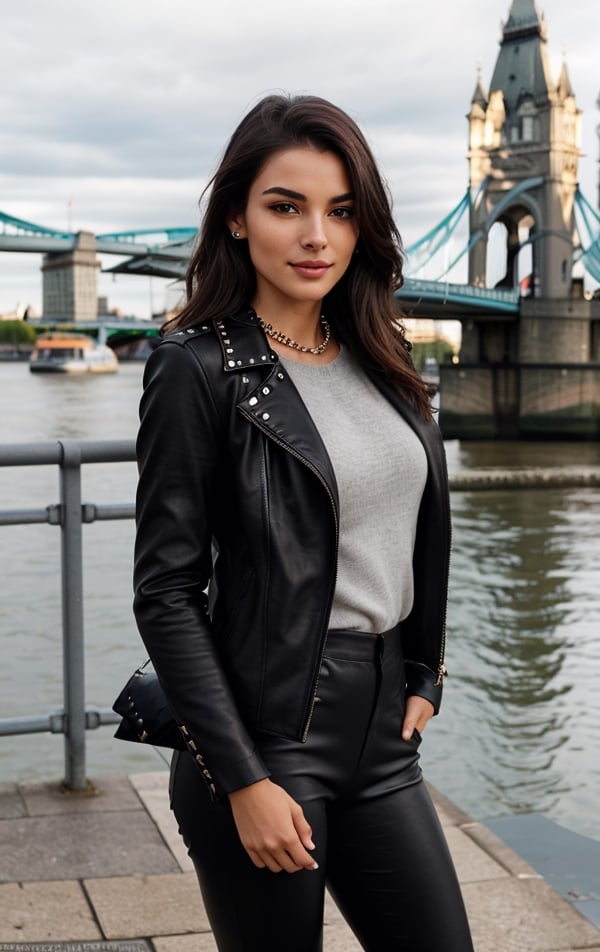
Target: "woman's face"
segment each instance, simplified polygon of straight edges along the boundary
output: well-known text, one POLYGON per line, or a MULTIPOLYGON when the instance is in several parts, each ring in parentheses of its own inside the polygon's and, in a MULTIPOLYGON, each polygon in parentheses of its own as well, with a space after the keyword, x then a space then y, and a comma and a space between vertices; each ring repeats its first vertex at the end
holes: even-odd
POLYGON ((256 293, 252 304, 261 316, 275 320, 282 309, 296 310, 301 303, 318 304, 340 279, 348 267, 358 239, 358 231, 354 209, 354 199, 345 163, 332 151, 321 152, 309 146, 286 149, 271 156, 251 185, 245 210, 227 223, 248 242, 249 253, 256 272, 256 293))

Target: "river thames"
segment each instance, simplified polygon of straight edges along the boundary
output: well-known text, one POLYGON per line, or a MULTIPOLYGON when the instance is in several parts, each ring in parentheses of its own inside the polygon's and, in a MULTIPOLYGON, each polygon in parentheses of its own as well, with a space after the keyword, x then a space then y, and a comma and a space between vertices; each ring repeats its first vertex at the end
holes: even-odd
MULTIPOLYGON (((421 750, 425 776, 477 820, 516 813, 539 812, 578 832, 600 839, 597 808, 600 801, 600 492, 599 488, 456 491, 452 495, 454 533, 445 696, 441 715, 429 724, 421 750)), ((0 717, 46 714, 61 708, 60 538, 54 525, 1 527, 0 670, 0 717)), ((119 439, 135 437, 143 364, 123 363, 116 376, 73 378, 30 374, 26 364, 0 364, 0 443, 65 439, 119 439)), ((145 656, 131 616, 132 521, 94 523, 84 527, 84 558, 87 706, 109 707, 131 671, 145 656)), ((484 466, 600 464, 600 444, 457 443, 446 443, 450 472, 484 466)), ((0 738, 0 780, 63 777, 61 735, 40 734, 0 738)), ((51 466, 0 470, 1 509, 34 508, 58 502, 58 472, 51 466)), ((158 769, 164 764, 156 752, 112 740, 111 727, 87 732, 88 774, 158 769)), ((136 477, 133 463, 84 466, 83 501, 98 503, 133 501, 136 477)))

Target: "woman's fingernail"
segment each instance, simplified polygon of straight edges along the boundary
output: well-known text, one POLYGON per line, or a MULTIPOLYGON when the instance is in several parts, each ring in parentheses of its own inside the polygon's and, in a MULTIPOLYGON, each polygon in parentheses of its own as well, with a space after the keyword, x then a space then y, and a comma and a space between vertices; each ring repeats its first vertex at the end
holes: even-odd
POLYGON ((308 849, 310 849, 311 850, 317 848, 311 838, 308 843, 308 849))
POLYGON ((318 863, 315 862, 312 868, 314 870, 320 869, 318 863))

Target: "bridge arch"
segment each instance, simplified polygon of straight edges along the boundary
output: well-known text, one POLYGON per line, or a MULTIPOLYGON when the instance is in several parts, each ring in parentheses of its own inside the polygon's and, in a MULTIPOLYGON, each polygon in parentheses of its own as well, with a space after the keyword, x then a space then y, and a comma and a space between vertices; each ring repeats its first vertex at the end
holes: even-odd
POLYGON ((533 296, 539 284, 539 264, 536 245, 541 215, 539 204, 533 195, 521 193, 514 203, 501 209, 495 208, 490 215, 491 223, 488 236, 490 253, 487 260, 486 279, 487 285, 499 288, 520 288, 524 296, 533 296), (498 246, 502 248, 503 274, 497 274, 498 246), (496 266, 495 281, 493 277, 494 263, 496 266), (496 249, 495 263, 493 249, 496 249))

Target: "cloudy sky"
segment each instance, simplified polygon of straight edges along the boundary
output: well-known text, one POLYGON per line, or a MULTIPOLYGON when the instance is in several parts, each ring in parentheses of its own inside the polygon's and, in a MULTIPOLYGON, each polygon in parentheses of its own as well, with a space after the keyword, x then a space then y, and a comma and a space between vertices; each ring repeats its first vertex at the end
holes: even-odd
MULTIPOLYGON (((399 0, 222 0, 208 5, 200 0, 21 0, 3 4, 0 43, 3 78, 0 87, 0 211, 55 228, 98 232, 198 224, 197 200, 233 127, 262 94, 276 90, 314 93, 333 100, 356 118, 370 140, 394 195, 395 215, 407 245, 422 235, 457 203, 467 186, 467 120, 479 63, 485 86, 490 81, 511 0, 420 0, 416 3, 399 0)), ((583 121, 582 191, 595 206, 597 199, 598 122, 600 6, 596 0, 546 0, 537 4, 548 22, 550 59, 556 75, 564 52, 583 121)), ((2 253, 0 257, 0 312, 13 310, 18 300, 41 308, 40 256, 2 253)), ((99 291, 109 296, 110 304, 144 317, 165 303, 165 282, 153 279, 103 275, 99 291)))

